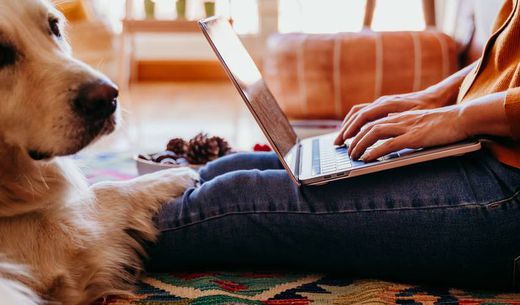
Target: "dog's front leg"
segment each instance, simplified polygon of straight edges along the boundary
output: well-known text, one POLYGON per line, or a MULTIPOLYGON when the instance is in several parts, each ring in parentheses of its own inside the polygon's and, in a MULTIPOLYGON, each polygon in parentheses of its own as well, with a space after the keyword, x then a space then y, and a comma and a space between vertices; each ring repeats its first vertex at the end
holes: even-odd
POLYGON ((129 181, 117 182, 107 182, 94 185, 92 188, 94 192, 97 209, 99 211, 98 218, 107 224, 112 224, 117 228, 128 228, 128 225, 120 222, 131 222, 130 229, 148 222, 155 213, 159 210, 161 206, 175 198, 180 196, 189 188, 194 186, 198 183, 199 179, 198 173, 189 168, 179 168, 161 171, 151 174, 142 176, 129 181))
POLYGON ((183 194, 187 188, 195 186, 200 178, 196 172, 188 168, 161 171, 124 182, 109 182, 93 185, 90 199, 85 199, 91 208, 87 209, 99 228, 94 232, 95 239, 92 245, 97 249, 89 254, 93 267, 93 274, 89 276, 90 280, 85 285, 85 301, 79 304, 89 304, 94 300, 109 295, 123 293, 131 288, 131 284, 135 281, 141 270, 141 259, 144 254, 143 241, 154 241, 158 232, 152 220, 154 214, 159 210, 162 205, 183 194))
MULTIPOLYGON (((98 198, 101 196, 105 202, 104 198, 114 196, 122 196, 127 200, 140 202, 147 201, 148 203, 157 202, 161 204, 167 201, 180 196, 185 192, 187 188, 195 186, 199 180, 198 172, 186 167, 160 171, 139 177, 132 180, 119 182, 105 182, 97 184, 92 187, 98 198)), ((108 199, 109 203, 113 200, 108 199)))

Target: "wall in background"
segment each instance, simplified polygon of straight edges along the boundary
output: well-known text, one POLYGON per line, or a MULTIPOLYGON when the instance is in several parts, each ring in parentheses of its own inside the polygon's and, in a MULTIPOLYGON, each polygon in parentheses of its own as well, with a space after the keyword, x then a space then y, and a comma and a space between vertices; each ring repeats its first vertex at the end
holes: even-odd
POLYGON ((504 0, 436 0, 437 9, 438 25, 443 31, 457 39, 461 43, 467 43, 475 25, 476 37, 479 41, 486 41, 490 35, 492 26, 495 18, 504 0))
POLYGON ((503 0, 473 0, 475 3, 475 10, 476 30, 476 34, 479 40, 487 40, 491 33, 491 29, 493 25, 496 16, 499 10, 504 2, 503 0))

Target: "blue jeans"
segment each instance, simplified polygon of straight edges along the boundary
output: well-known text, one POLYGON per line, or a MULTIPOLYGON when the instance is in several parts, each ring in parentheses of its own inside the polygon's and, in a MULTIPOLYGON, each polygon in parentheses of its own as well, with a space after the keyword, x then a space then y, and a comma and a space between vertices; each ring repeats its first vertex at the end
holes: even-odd
POLYGON ((320 187, 298 187, 293 184, 274 154, 268 153, 232 155, 211 163, 199 171, 204 182, 200 187, 191 189, 181 198, 167 205, 157 216, 157 223, 162 233, 158 243, 151 248, 150 269, 160 271, 211 268, 259 268, 342 273, 352 277, 366 277, 404 281, 433 282, 437 284, 509 289, 513 287, 516 276, 515 260, 520 256, 520 170, 501 164, 486 152, 482 151, 461 157, 449 158, 335 182, 320 187))

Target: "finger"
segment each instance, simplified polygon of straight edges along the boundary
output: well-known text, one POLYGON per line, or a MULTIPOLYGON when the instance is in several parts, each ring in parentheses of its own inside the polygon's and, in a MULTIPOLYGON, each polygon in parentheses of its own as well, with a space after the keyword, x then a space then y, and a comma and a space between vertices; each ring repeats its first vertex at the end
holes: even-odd
POLYGON ((383 104, 393 98, 393 96, 383 96, 374 101, 370 103, 365 103, 353 106, 347 115, 344 119, 342 123, 342 127, 334 143, 337 145, 345 144, 343 143, 348 139, 343 136, 350 123, 356 118, 361 110, 366 110, 369 108, 379 108, 383 104))
POLYGON ((350 154, 353 159, 357 159, 363 155, 366 151, 369 148, 375 144, 380 140, 383 140, 402 135, 406 132, 406 128, 400 125, 396 124, 376 124, 370 127, 363 131, 363 134, 360 133, 354 140, 350 147, 350 154))
POLYGON ((362 127, 361 129, 352 140, 348 148, 348 152, 350 156, 351 155, 354 147, 358 144, 358 143, 374 126, 381 125, 385 125, 397 123, 401 123, 400 122, 399 118, 395 117, 394 118, 386 117, 385 117, 367 124, 362 127))
POLYGON ((401 126, 394 124, 387 124, 385 125, 377 125, 370 129, 356 144, 352 149, 351 156, 354 160, 358 159, 366 153, 366 150, 380 140, 388 139, 399 136, 405 133, 406 129, 401 126))
POLYGON ((345 118, 341 129, 334 142, 337 145, 343 145, 346 140, 355 136, 359 131, 367 122, 376 120, 385 117, 390 113, 399 113, 408 109, 409 107, 399 99, 392 99, 393 97, 382 97, 374 102, 366 104, 361 104, 353 107, 353 108, 345 118), (355 127, 351 126, 355 125, 355 127))
POLYGON ((365 108, 371 104, 369 103, 363 103, 365 104, 360 104, 353 106, 349 112, 345 117, 342 123, 342 126, 344 126, 347 121, 354 115, 360 111, 361 109, 365 108))
POLYGON ((371 122, 384 117, 388 114, 389 110, 387 105, 383 105, 379 106, 366 108, 360 111, 348 121, 346 122, 345 126, 347 127, 343 135, 343 138, 347 139, 355 136, 366 123, 371 122))
POLYGON ((374 161, 381 157, 385 156, 391 153, 402 150, 408 148, 409 144, 409 139, 406 135, 403 135, 390 139, 383 144, 375 148, 370 151, 365 153, 362 157, 363 161, 368 162, 374 161))
POLYGON ((361 128, 361 129, 352 140, 348 148, 348 155, 352 155, 353 148, 356 147, 359 142, 374 126, 378 124, 380 125, 384 125, 384 123, 379 121, 382 121, 380 120, 376 121, 368 124, 361 128))
POLYGON ((344 144, 346 140, 347 139, 343 139, 343 135, 344 131, 342 130, 341 130, 338 135, 335 139, 334 141, 334 145, 338 145, 340 146, 344 144))
POLYGON ((346 127, 345 123, 353 116, 361 110, 371 104, 361 104, 353 106, 347 115, 344 119, 342 123, 340 131, 334 142, 335 145, 343 145, 346 139, 343 138, 343 134, 345 131, 346 127))

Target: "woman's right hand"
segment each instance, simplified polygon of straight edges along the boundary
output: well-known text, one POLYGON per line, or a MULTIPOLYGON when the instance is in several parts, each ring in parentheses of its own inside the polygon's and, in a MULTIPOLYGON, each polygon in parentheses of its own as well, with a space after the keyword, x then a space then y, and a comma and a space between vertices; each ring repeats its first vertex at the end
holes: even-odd
POLYGON ((357 105, 353 107, 344 119, 341 130, 335 141, 335 145, 343 145, 346 140, 355 136, 366 124, 385 117, 391 114, 414 110, 434 109, 448 105, 450 102, 440 90, 434 90, 426 90, 407 94, 384 96, 371 103, 357 105))

